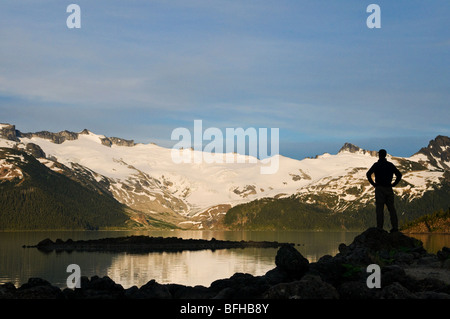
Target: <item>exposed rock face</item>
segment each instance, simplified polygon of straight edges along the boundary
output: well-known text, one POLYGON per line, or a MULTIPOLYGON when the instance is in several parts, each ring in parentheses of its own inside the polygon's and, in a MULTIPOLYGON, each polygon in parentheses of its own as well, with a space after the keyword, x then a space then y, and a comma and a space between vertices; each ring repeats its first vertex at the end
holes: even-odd
MULTIPOLYGON (((315 263, 308 263, 303 256, 290 245, 284 245, 278 251, 276 258, 276 267, 262 276, 238 273, 229 278, 217 280, 208 287, 200 286, 193 287, 174 284, 160 284, 153 280, 139 288, 135 286, 125 289, 108 277, 81 277, 81 288, 59 290, 43 279, 33 278, 17 289, 12 283, 0 284, 0 299, 174 299, 351 299, 450 299, 450 249, 445 247, 435 255, 426 253, 421 242, 400 233, 389 233, 372 227, 356 237, 350 245, 339 244, 340 253, 333 257, 328 255, 324 256, 315 263), (372 263, 378 264, 381 269, 381 288, 369 288, 366 283, 368 276, 366 266, 372 263), (445 278, 441 280, 427 276, 421 278, 414 276, 414 269, 425 271, 442 271, 445 278)), ((45 239, 41 244, 59 244, 61 240, 54 242, 45 239)))
POLYGON ((131 147, 135 145, 134 140, 128 140, 120 138, 114 137, 106 137, 101 139, 102 144, 106 146, 111 147, 111 145, 124 146, 131 147))
POLYGON ((8 140, 18 142, 20 141, 17 136, 17 132, 15 128, 15 125, 5 124, 0 124, 0 137, 2 137, 8 140))
POLYGON ((39 145, 32 143, 28 143, 26 146, 26 150, 33 156, 36 158, 45 158, 46 156, 44 152, 39 145))
POLYGON ((37 137, 50 140, 54 143, 59 144, 60 144, 67 140, 74 140, 78 139, 78 133, 76 133, 65 130, 58 133, 54 133, 46 131, 44 131, 33 133, 23 133, 19 132, 19 137, 23 137, 28 138, 37 137))
MULTIPOLYGON (((43 131, 32 133, 23 133, 15 129, 15 125, 3 124, 0 127, 0 136, 13 141, 20 142, 20 137, 28 138, 37 137, 44 139, 51 140, 53 143, 60 144, 66 141, 75 140, 79 139, 79 135, 87 135, 91 134, 89 130, 85 129, 79 133, 73 132, 66 130, 56 133, 51 132, 47 131, 43 131)), ((134 140, 128 140, 116 137, 105 137, 101 139, 101 143, 106 146, 110 147, 111 145, 126 146, 130 147, 135 145, 134 140)))
POLYGON ((428 146, 419 150, 416 154, 422 154, 426 156, 432 165, 440 167, 444 169, 450 169, 450 137, 438 135, 435 139, 430 141, 428 146))
POLYGON ((339 153, 345 152, 346 151, 351 153, 355 153, 368 154, 375 157, 378 156, 378 152, 376 151, 372 151, 361 149, 361 148, 350 143, 345 143, 339 151, 339 153))

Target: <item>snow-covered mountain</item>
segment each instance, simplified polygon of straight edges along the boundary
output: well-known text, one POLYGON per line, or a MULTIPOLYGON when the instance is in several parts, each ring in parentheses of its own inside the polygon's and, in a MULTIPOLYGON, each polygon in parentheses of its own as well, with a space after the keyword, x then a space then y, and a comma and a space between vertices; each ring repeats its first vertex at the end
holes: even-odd
MULTIPOLYGON (((275 174, 261 174, 262 161, 250 162, 249 157, 233 154, 244 159, 245 163, 175 163, 171 158, 172 150, 153 144, 139 144, 132 141, 100 135, 84 130, 78 133, 65 131, 57 133, 44 132, 32 133, 22 133, 9 124, 0 124, 0 147, 23 149, 37 158, 41 163, 55 172, 64 174, 92 188, 107 192, 120 202, 135 210, 164 220, 185 228, 216 228, 230 207, 265 197, 278 198, 296 195, 305 203, 319 203, 336 212, 343 212, 351 205, 365 205, 373 199, 373 189, 366 180, 366 172, 377 159, 376 151, 366 151, 347 142, 337 154, 332 155, 327 153, 316 157, 297 160, 278 155, 279 169, 275 174)), ((449 178, 450 158, 450 142, 448 137, 439 136, 424 148, 409 158, 387 157, 403 172, 403 181, 396 189, 397 194, 410 200, 420 197, 427 191, 439 187, 444 179, 449 178)), ((20 169, 0 159, 0 180, 14 177, 21 178, 20 169)))

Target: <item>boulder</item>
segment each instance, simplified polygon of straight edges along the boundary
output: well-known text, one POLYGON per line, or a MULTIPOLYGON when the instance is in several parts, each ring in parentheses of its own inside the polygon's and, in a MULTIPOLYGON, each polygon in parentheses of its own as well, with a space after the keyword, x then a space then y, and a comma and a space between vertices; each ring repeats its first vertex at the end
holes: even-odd
POLYGON ((33 157, 38 158, 45 158, 46 156, 44 152, 39 145, 32 143, 27 143, 26 148, 26 149, 33 157))
POLYGON ((436 255, 437 255, 438 259, 442 261, 446 261, 446 260, 450 259, 450 248, 446 247, 443 247, 442 250, 439 250, 436 255))
POLYGON ((16 292, 16 288, 13 283, 9 282, 5 283, 0 285, 0 299, 12 299, 14 296, 16 292))
POLYGON ((233 299, 251 299, 260 298, 264 292, 270 287, 268 280, 263 276, 254 276, 250 274, 239 273, 235 273, 232 277, 225 279, 216 280, 210 285, 210 289, 218 294, 224 290, 225 288, 229 288, 233 289, 233 295, 230 297, 233 299))
POLYGON ((159 284, 153 279, 141 287, 137 293, 133 296, 137 299, 172 299, 172 296, 167 286, 159 284))
POLYGON ((296 249, 291 245, 282 245, 279 249, 276 256, 275 261, 276 266, 282 271, 283 271, 292 279, 299 279, 308 271, 309 267, 309 261, 296 249))
POLYGON ((29 278, 28 282, 19 287, 15 292, 15 296, 20 299, 58 299, 61 295, 61 290, 57 287, 53 286, 47 281, 43 279, 39 278, 29 278))
POLYGON ((72 293, 65 291, 64 294, 66 298, 83 299, 115 299, 124 298, 125 294, 125 290, 123 288, 120 284, 116 284, 112 279, 107 276, 101 278, 97 276, 92 276, 90 280, 87 277, 83 276, 80 279, 80 284, 81 288, 75 288, 72 293))
POLYGON ((368 229, 359 235, 355 237, 352 243, 345 247, 341 247, 339 253, 335 256, 346 263, 365 265, 375 263, 380 265, 396 263, 401 264, 410 264, 421 257, 427 254, 421 241, 407 236, 400 232, 388 233, 387 231, 373 227, 368 229))

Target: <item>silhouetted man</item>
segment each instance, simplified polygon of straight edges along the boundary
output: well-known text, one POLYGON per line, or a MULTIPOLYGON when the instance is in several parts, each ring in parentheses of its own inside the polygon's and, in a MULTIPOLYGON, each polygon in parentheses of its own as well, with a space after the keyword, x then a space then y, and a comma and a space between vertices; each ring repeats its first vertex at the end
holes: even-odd
POLYGON ((386 158, 387 152, 383 148, 379 152, 379 159, 369 170, 366 175, 368 180, 375 188, 376 215, 377 227, 383 230, 384 216, 384 205, 386 205, 390 214, 390 219, 392 228, 391 232, 398 231, 398 221, 394 203, 394 193, 392 187, 396 186, 400 182, 402 175, 395 165, 387 161, 386 158), (372 178, 372 174, 375 174, 375 183, 372 178), (394 173, 396 177, 395 181, 392 183, 394 173))

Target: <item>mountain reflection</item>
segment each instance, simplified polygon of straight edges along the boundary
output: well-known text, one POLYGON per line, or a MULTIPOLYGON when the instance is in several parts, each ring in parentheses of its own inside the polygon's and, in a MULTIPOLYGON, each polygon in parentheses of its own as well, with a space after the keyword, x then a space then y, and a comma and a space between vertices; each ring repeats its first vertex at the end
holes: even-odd
POLYGON ((256 276, 265 274, 269 270, 275 267, 274 256, 276 253, 276 249, 257 249, 247 248, 243 249, 188 251, 173 253, 149 253, 144 255, 140 254, 123 254, 117 255, 113 258, 111 266, 107 269, 107 275, 126 289, 134 285, 139 287, 154 279, 160 284, 175 283, 190 286, 200 285, 209 286, 214 280, 230 277, 236 272, 249 273, 256 276))
MULTIPOLYGON (((138 254, 122 253, 93 252, 51 253, 45 254, 33 248, 22 248, 22 245, 33 245, 46 238, 67 240, 69 237, 75 240, 84 239, 92 239, 130 235, 147 235, 152 236, 211 239, 213 237, 219 240, 234 240, 275 241, 294 244, 301 254, 311 262, 315 262, 324 255, 337 255, 339 243, 351 243, 358 232, 261 231, 201 231, 143 232, 0 232, 0 283, 11 282, 17 287, 28 281, 32 277, 42 278, 61 288, 65 288, 68 275, 66 269, 69 264, 78 264, 81 269, 81 275, 89 278, 93 276, 108 276, 126 289, 132 286, 140 287, 153 279, 161 284, 174 283, 190 286, 201 285, 208 287, 215 280, 231 277, 235 272, 247 273, 257 276, 262 275, 274 268, 277 249, 271 248, 254 248, 192 251, 138 254)), ((450 246, 450 236, 445 234, 433 234, 431 235, 415 235, 421 240, 428 251, 435 252, 445 246, 450 246)))

